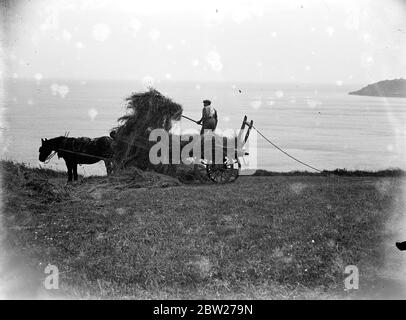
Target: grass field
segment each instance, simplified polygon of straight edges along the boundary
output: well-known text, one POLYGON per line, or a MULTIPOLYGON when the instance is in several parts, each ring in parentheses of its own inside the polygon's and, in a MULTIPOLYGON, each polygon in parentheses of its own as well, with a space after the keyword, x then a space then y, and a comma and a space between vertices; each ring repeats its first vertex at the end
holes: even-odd
POLYGON ((386 280, 382 278, 382 272, 387 266, 387 241, 395 236, 388 226, 398 208, 403 208, 402 177, 374 176, 330 177, 301 175, 240 177, 235 183, 222 185, 206 184, 183 185, 174 179, 154 174, 140 174, 136 172, 122 176, 82 178, 78 183, 66 185, 64 172, 28 168, 23 165, 3 161, 1 165, 3 174, 3 233, 4 243, 2 280, 7 296, 60 298, 124 298, 147 299, 156 298, 295 299, 300 298, 311 299, 380 297, 383 280, 397 294, 404 289, 396 289, 396 276, 386 280), (48 263, 58 266, 60 289, 52 291, 43 289, 44 269, 48 263), (360 273, 360 290, 344 291, 345 269, 346 265, 356 265, 360 273))

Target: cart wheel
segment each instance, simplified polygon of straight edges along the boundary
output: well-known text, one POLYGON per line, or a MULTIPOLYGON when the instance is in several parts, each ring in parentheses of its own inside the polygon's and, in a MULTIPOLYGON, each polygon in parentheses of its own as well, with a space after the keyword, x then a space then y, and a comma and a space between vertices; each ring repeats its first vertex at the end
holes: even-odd
POLYGON ((208 175, 209 179, 215 183, 222 183, 233 182, 238 178, 239 174, 239 170, 240 164, 235 160, 230 160, 226 159, 224 164, 207 164, 206 167, 207 177, 208 175))

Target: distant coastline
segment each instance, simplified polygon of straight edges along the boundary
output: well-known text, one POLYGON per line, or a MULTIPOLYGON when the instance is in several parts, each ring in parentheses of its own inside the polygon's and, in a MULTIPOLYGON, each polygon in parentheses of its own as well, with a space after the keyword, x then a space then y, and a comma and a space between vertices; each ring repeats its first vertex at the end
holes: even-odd
POLYGON ((371 96, 388 97, 399 97, 403 98, 406 97, 406 80, 401 78, 400 79, 386 80, 380 81, 369 85, 359 90, 355 91, 349 92, 350 95, 371 96))

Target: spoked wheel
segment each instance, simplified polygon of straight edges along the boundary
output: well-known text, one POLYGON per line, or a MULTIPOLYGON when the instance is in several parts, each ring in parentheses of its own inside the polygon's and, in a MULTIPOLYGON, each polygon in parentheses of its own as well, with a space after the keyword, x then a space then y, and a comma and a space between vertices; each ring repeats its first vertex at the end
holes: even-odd
POLYGON ((207 176, 208 176, 210 180, 216 183, 222 183, 233 182, 238 178, 239 174, 240 163, 236 160, 225 159, 225 162, 222 164, 207 164, 206 167, 207 176))

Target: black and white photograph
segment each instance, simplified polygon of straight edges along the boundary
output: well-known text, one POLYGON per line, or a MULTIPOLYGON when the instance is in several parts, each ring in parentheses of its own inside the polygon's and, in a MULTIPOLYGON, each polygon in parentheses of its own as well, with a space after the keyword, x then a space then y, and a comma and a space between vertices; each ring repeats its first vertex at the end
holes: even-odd
POLYGON ((4 0, 0 2, 0 300, 149 300, 149 316, 177 316, 257 315, 256 300, 406 300, 406 1, 400 0, 74 0, 4 0), (207 301, 190 306, 181 301, 207 301))

